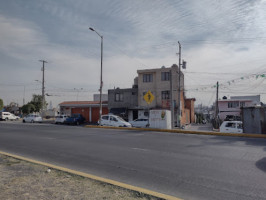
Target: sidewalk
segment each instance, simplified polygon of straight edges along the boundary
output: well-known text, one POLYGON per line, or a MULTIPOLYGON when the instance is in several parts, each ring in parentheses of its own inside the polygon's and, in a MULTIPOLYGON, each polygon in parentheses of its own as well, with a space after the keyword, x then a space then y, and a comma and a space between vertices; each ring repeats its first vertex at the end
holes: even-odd
POLYGON ((211 132, 214 131, 211 123, 206 123, 208 124, 190 124, 186 126, 185 125, 185 130, 194 131, 206 131, 204 132, 209 131, 211 132))

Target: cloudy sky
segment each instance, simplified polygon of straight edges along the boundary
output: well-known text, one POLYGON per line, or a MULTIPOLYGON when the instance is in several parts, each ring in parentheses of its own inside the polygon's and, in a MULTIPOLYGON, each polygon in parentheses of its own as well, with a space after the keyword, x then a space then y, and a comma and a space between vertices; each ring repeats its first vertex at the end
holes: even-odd
POLYGON ((182 46, 182 59, 187 60, 187 69, 183 70, 185 78, 186 97, 196 97, 198 104, 210 105, 214 102, 216 89, 214 85, 219 81, 220 89, 219 97, 225 96, 261 94, 261 101, 266 102, 266 93, 264 80, 266 76, 266 0, 260 0, 185 0, 75 0, 26 0, 1 0, 0 15, 0 96, 4 101, 5 105, 13 101, 22 105, 24 96, 26 103, 31 100, 32 94, 41 94, 42 64, 39 60, 46 60, 45 71, 45 84, 48 102, 52 101, 54 107, 62 101, 73 100, 92 100, 94 93, 98 93, 100 82, 100 38, 96 33, 89 30, 91 26, 104 37, 103 74, 104 92, 115 87, 125 88, 132 86, 137 69, 159 68, 163 66, 169 67, 173 64, 178 62, 178 40, 182 46))

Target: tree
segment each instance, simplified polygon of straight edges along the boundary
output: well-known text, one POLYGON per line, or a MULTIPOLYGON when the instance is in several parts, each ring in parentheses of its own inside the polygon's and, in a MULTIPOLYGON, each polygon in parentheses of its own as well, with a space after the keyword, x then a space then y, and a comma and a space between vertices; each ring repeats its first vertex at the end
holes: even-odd
MULTIPOLYGON (((34 112, 40 112, 40 111, 42 108, 42 95, 39 95, 33 94, 32 99, 31 101, 26 104, 27 105, 22 106, 21 110, 23 114, 28 114, 34 112)), ((46 106, 46 101, 45 104, 46 106)))
MULTIPOLYGON (((43 108, 42 103, 42 95, 38 95, 34 94, 33 95, 31 102, 28 102, 33 105, 34 105, 35 109, 34 112, 41 112, 39 111, 43 108)), ((46 101, 45 104, 46 106, 46 101)))
POLYGON ((36 108, 35 107, 33 104, 29 103, 24 105, 23 105, 21 109, 22 113, 24 114, 28 114, 34 112, 36 108))
POLYGON ((0 110, 2 110, 4 106, 3 101, 0 97, 0 110))

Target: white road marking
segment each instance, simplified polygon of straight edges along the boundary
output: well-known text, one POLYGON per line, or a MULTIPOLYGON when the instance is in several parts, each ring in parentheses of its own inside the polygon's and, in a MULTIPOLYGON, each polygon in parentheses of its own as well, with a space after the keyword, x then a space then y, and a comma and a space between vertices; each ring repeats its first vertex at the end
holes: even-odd
POLYGON ((148 151, 148 149, 136 148, 131 148, 134 150, 147 151, 148 151))

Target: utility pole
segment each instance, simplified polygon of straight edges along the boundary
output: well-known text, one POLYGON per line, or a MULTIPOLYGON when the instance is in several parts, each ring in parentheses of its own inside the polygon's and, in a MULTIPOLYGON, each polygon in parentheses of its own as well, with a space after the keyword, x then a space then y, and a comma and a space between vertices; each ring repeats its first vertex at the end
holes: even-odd
POLYGON ((23 99, 23 105, 25 105, 25 86, 26 88, 25 84, 24 86, 23 99))
POLYGON ((173 94, 173 82, 172 75, 173 69, 171 66, 170 75, 170 100, 171 104, 170 102, 171 109, 170 107, 171 111, 171 129, 175 128, 174 127, 174 109, 173 94))
POLYGON ((218 106, 218 97, 219 87, 219 83, 217 80, 216 89, 217 89, 216 92, 216 107, 215 112, 216 110, 215 117, 217 120, 218 122, 218 115, 219 111, 218 106))
MULTIPOLYGON (((45 65, 45 63, 49 63, 47 61, 43 60, 38 60, 43 63, 42 72, 43 72, 42 81, 42 113, 44 111, 45 105, 45 94, 44 79, 45 65)), ((42 114, 43 116, 43 113, 42 114)))
POLYGON ((178 108, 177 119, 178 117, 177 122, 177 127, 178 125, 180 129, 181 127, 181 93, 180 95, 181 91, 181 45, 179 41, 178 40, 179 48, 179 54, 178 52, 179 58, 178 73, 178 108))

